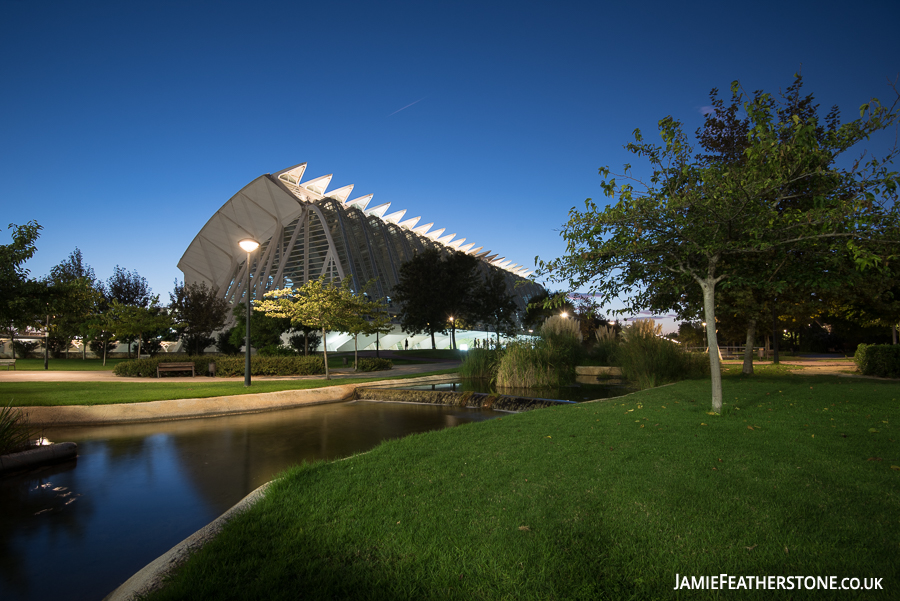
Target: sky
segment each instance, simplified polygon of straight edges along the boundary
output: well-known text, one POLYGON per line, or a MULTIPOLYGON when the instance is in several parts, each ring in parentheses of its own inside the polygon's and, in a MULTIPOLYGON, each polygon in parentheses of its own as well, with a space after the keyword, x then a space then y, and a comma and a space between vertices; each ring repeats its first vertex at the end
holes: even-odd
MULTIPOLYGON (((143 275, 165 304, 175 281, 184 277, 176 265, 196 234, 219 207, 254 178, 307 161, 306 179, 333 173, 330 190, 354 183, 352 198, 373 193, 372 205, 392 202, 389 212, 400 210, 523 265, 561 256, 566 250, 560 232, 571 208, 601 197, 599 167, 641 164, 624 150, 636 127, 655 140, 658 120, 672 114, 692 133, 699 126, 713 87, 727 93, 733 79, 748 89, 778 93, 802 70, 805 92, 813 93, 824 111, 836 104, 847 121, 873 96, 888 101, 896 95, 890 84, 900 73, 900 4, 896 0, 732 3, 718 2, 326 2, 124 2, 0 0, 0 245, 10 242, 6 224, 36 220, 43 228, 36 256, 26 264, 35 278, 45 275, 77 247, 100 279, 110 278, 116 265, 143 275)), ((893 133, 872 141, 874 150, 894 143, 893 133)))

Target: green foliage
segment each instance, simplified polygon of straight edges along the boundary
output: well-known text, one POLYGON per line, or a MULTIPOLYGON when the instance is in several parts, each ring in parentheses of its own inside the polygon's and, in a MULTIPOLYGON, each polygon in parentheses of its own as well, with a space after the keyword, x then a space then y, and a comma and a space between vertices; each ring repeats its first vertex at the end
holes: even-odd
POLYGON ((20 410, 8 406, 0 407, 0 455, 12 453, 25 450, 29 447, 31 441, 35 437, 26 419, 20 410))
MULTIPOLYGON (((176 354, 146 359, 141 359, 121 362, 113 369, 116 376, 141 377, 156 377, 158 363, 192 361, 195 366, 195 374, 199 376, 208 374, 209 362, 216 362, 216 377, 235 377, 244 375, 245 358, 241 356, 197 355, 192 356, 176 354)), ((251 361, 251 375, 258 376, 273 375, 317 375, 325 372, 323 357, 317 356, 300 357, 293 355, 285 357, 279 356, 252 356, 251 361)), ((161 377, 173 377, 186 375, 181 372, 162 372, 161 377)))
POLYGON ((297 356, 297 352, 293 348, 280 345, 269 345, 263 347, 258 350, 259 355, 265 357, 293 357, 297 356))
POLYGON ((589 350, 587 354, 590 364, 602 366, 609 366, 613 365, 618 351, 619 343, 615 338, 604 338, 595 342, 589 350))
POLYGON ((490 267, 482 281, 475 287, 473 302, 473 316, 495 331, 497 337, 497 341, 499 345, 500 335, 510 335, 515 334, 516 316, 517 308, 514 298, 510 292, 509 283, 504 271, 495 267, 490 267))
POLYGON ((651 327, 633 326, 626 329, 627 334, 614 353, 613 361, 621 368, 624 378, 637 385, 641 389, 653 388, 660 385, 685 379, 708 377, 709 373, 708 359, 705 354, 684 352, 681 346, 668 339, 656 336, 651 327))
POLYGON ((217 334, 216 337, 216 348, 218 353, 224 355, 236 355, 240 353, 241 349, 239 345, 232 344, 231 337, 236 329, 234 327, 217 334))
POLYGON ((343 331, 356 318, 354 312, 358 307, 359 300, 350 289, 351 281, 348 277, 339 286, 323 277, 317 280, 310 280, 298 288, 290 288, 266 292, 264 300, 256 302, 253 310, 265 313, 272 317, 289 319, 294 327, 306 326, 318 328, 322 334, 326 379, 331 379, 328 365, 326 331, 343 331))
POLYGON ((502 351, 498 349, 478 348, 472 348, 467 351, 460 366, 459 371, 460 377, 472 379, 486 379, 493 380, 496 376, 502 354, 502 351))
MULTIPOLYGON (((282 342, 282 334, 289 332, 292 328, 291 320, 287 318, 277 318, 258 311, 252 311, 250 326, 251 347, 258 349, 281 346, 282 342)), ((230 343, 239 348, 244 345, 246 332, 246 302, 235 305, 232 311, 235 318, 235 326, 231 330, 230 343)))
POLYGON ((850 255, 857 268, 883 268, 895 255, 900 232, 900 209, 897 205, 897 174, 887 169, 899 150, 849 167, 836 167, 839 156, 876 132, 893 126, 899 120, 895 104, 884 108, 877 100, 870 102, 859 119, 838 126, 836 116, 825 129, 819 129, 815 113, 796 101, 800 81, 797 77, 794 92, 780 103, 767 93, 746 94, 735 81, 732 87, 737 104, 746 116, 746 132, 736 161, 694 155, 681 123, 669 115, 658 122, 663 144, 647 143, 638 130, 628 150, 649 163, 652 173, 647 181, 637 179, 626 166, 619 182, 605 167, 600 170, 606 203, 586 199, 583 211, 573 208, 562 233, 567 245, 565 256, 549 262, 540 261, 538 276, 550 276, 552 281, 566 282, 571 290, 587 288, 605 300, 625 295, 628 311, 678 305, 688 290, 700 286, 709 343, 713 411, 720 411, 723 399, 715 336, 716 286, 725 279, 736 288, 776 280, 778 272, 785 264, 813 264, 802 275, 813 281, 830 272, 832 258, 850 255))
POLYGON ((176 281, 170 296, 169 310, 176 328, 180 329, 185 349, 192 354, 202 354, 206 348, 214 342, 210 334, 223 327, 226 321, 230 304, 219 296, 217 288, 210 288, 204 283, 185 284, 176 281))
POLYGON ((31 358, 34 353, 41 344, 37 341, 14 340, 12 344, 17 357, 26 358, 31 358))
POLYGON ((893 378, 900 378, 900 345, 875 345, 859 344, 854 357, 858 370, 864 375, 893 378))
POLYGON ((400 322, 403 330, 411 334, 426 333, 431 336, 434 349, 434 333, 444 333, 453 326, 448 318, 463 319, 472 316, 473 305, 470 301, 477 284, 477 271, 479 262, 475 257, 456 251, 444 255, 437 248, 429 248, 417 253, 399 267, 399 282, 393 288, 393 298, 401 307, 400 322))
POLYGON ((357 371, 365 372, 389 370, 393 368, 393 363, 391 360, 383 358, 362 358, 357 361, 357 371))
POLYGON ((291 335, 288 340, 288 344, 299 354, 303 355, 307 355, 311 352, 315 352, 321 342, 322 338, 316 330, 302 325, 297 333, 291 335))
POLYGON ((561 337, 570 338, 577 343, 582 342, 583 338, 580 326, 576 319, 559 315, 553 315, 545 320, 540 330, 541 336, 545 338, 552 337, 561 337))
POLYGON ((508 343, 503 352, 498 366, 495 383, 498 388, 534 388, 557 387, 568 383, 574 380, 575 366, 579 361, 581 353, 581 346, 577 338, 569 332, 559 332, 546 335, 534 340, 515 340, 508 343))

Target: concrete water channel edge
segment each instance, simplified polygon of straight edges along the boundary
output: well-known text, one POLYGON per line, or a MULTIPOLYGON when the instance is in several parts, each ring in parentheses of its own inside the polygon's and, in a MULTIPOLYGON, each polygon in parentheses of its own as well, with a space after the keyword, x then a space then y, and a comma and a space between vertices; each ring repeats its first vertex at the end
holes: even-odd
MULTIPOLYGON (((31 424, 45 426, 86 426, 169 421, 275 411, 322 404, 347 402, 352 400, 428 404, 518 412, 568 402, 545 399, 533 399, 481 393, 452 393, 426 390, 402 391, 396 389, 409 386, 436 385, 459 380, 456 374, 439 375, 361 383, 350 383, 326 388, 284 391, 211 398, 174 400, 100 406, 22 407, 31 424)), ((105 599, 132 599, 162 587, 166 577, 206 543, 214 538, 226 523, 250 507, 263 496, 268 483, 253 491, 213 521, 195 532, 149 563, 112 592, 105 599)), ((54 446, 75 447, 74 443, 54 446)))

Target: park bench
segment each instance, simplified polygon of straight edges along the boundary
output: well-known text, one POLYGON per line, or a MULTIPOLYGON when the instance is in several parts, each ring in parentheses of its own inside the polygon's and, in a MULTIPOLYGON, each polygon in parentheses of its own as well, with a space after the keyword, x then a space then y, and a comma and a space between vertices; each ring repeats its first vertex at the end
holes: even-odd
POLYGON ((192 374, 192 377, 195 377, 195 364, 192 362, 171 362, 169 363, 159 363, 157 366, 157 376, 159 379, 161 371, 186 371, 190 370, 192 374))
POLYGON ((0 366, 7 366, 7 372, 11 366, 14 370, 15 369, 15 365, 16 359, 0 359, 0 366))

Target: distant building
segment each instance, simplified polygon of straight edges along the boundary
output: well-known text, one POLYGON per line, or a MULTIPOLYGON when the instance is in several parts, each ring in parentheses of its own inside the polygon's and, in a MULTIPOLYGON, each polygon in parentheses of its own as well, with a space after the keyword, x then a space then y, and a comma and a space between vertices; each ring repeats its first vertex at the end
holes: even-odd
MULTIPOLYGON (((240 240, 250 237, 260 242, 260 247, 252 254, 250 272, 253 298, 261 298, 266 291, 299 285, 322 276, 335 281, 351 278, 353 289, 360 290, 370 280, 375 280, 375 288, 367 291, 370 296, 390 300, 391 292, 398 280, 399 266, 424 248, 466 252, 482 260, 483 270, 503 270, 510 294, 515 295, 520 311, 541 288, 526 278, 531 272, 526 268, 452 234, 444 234, 445 229, 432 229, 433 223, 419 225, 420 217, 405 218, 406 210, 388 212, 390 202, 371 207, 372 194, 349 200, 352 185, 327 192, 332 174, 302 182, 306 167, 304 163, 276 173, 260 176, 241 189, 214 214, 191 243, 178 264, 186 283, 202 282, 215 287, 231 304, 242 302, 247 292, 247 254, 237 245, 240 240)), ((398 326, 391 334, 380 337, 381 348, 402 347, 406 340, 413 349, 425 336, 407 336, 398 326)), ((328 350, 353 350, 352 337, 336 335, 328 337, 328 350)), ((457 332, 457 342, 486 337, 484 332, 457 332)), ((374 338, 363 341, 361 336, 360 349, 374 344, 374 338)), ((442 337, 437 346, 449 346, 448 337, 442 337)))

